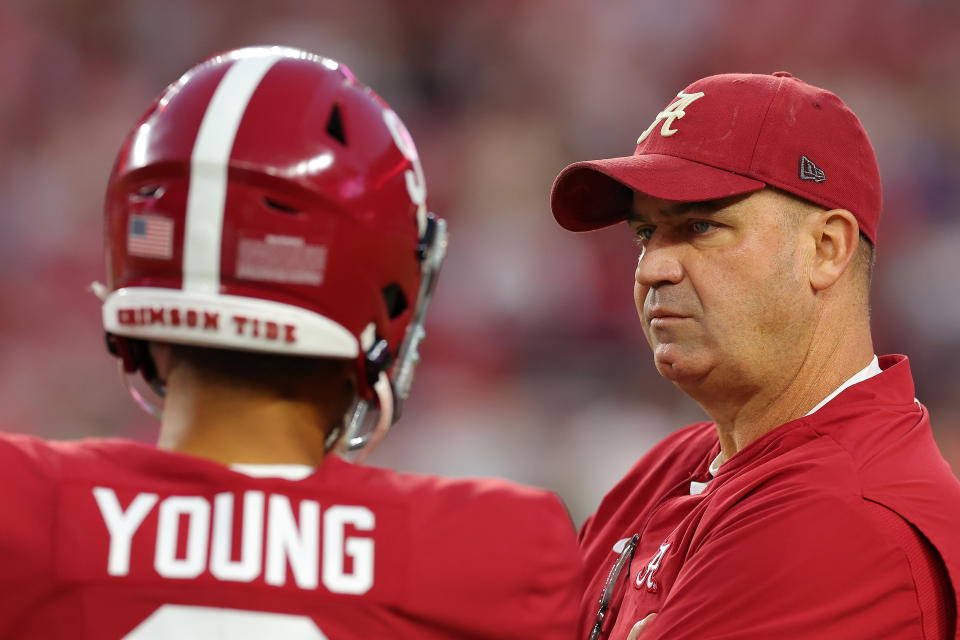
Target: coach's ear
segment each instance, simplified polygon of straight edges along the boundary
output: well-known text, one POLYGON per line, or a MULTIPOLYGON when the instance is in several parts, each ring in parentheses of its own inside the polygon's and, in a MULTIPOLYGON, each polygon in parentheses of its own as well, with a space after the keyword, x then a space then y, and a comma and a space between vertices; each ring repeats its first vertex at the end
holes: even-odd
POLYGON ((859 240, 859 225, 852 213, 842 208, 811 213, 804 226, 813 236, 814 252, 813 260, 810 266, 810 284, 815 291, 825 290, 835 283, 848 267, 856 251, 859 240))

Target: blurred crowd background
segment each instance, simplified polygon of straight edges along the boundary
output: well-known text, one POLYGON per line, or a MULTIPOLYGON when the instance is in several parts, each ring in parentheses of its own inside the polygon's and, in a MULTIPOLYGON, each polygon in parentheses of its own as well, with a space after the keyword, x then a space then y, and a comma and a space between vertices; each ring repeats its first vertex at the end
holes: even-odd
POLYGON ((125 435, 151 441, 157 428, 120 389, 115 360, 104 351, 97 299, 88 291, 91 281, 103 279, 102 197, 115 152, 127 131, 164 86, 211 53, 249 44, 289 44, 339 59, 383 96, 407 123, 422 155, 432 208, 450 222, 451 247, 429 322, 423 360, 405 416, 371 461, 405 470, 505 477, 554 489, 566 499, 578 524, 646 448, 679 426, 703 418, 698 406, 657 376, 631 301, 636 248, 624 227, 575 236, 554 225, 547 194, 557 172, 575 160, 631 154, 638 135, 677 92, 698 77, 721 72, 785 71, 839 94, 862 119, 879 156, 885 200, 872 298, 877 352, 909 354, 920 398, 931 410, 936 438, 956 471, 960 465, 960 4, 952 0, 607 0, 435 0, 4 0, 0 7, 0 422, 5 429, 56 438, 125 435))

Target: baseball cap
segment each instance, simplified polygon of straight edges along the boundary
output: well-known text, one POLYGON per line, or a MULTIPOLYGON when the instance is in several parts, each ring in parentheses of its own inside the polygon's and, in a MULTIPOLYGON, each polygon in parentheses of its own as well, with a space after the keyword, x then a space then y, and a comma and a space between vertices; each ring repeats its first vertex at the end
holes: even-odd
POLYGON ((723 74, 700 79, 681 91, 640 136, 633 156, 579 162, 569 165, 556 177, 551 194, 551 209, 560 226, 575 232, 602 228, 623 220, 631 208, 633 190, 662 199, 684 202, 704 201, 754 192, 770 185, 822 206, 849 210, 857 220, 861 231, 874 243, 882 204, 880 177, 875 155, 862 124, 851 110, 833 93, 806 83, 786 72, 770 74, 723 74))

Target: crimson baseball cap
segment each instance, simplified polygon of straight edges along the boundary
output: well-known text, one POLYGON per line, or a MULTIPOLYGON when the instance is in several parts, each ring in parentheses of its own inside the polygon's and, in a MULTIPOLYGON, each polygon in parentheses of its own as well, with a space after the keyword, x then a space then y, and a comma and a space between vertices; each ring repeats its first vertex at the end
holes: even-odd
POLYGON ((851 110, 833 93, 806 83, 784 71, 771 74, 723 74, 700 79, 683 90, 640 136, 633 156, 578 162, 566 167, 554 181, 551 196, 552 211, 559 224, 570 231, 594 230, 623 221, 631 208, 633 190, 662 199, 684 202, 704 201, 755 192, 768 184, 828 208, 846 209, 856 217, 861 231, 874 245, 882 203, 880 177, 875 155, 862 124, 851 110))

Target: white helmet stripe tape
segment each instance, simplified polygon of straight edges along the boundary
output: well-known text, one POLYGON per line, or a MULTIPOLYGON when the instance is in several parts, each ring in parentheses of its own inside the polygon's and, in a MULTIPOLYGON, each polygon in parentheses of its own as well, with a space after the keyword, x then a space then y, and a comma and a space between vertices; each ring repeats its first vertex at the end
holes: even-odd
POLYGON ((215 294, 219 292, 222 231, 227 183, 227 169, 235 137, 244 113, 254 92, 267 72, 282 56, 268 56, 238 59, 225 74, 215 91, 202 120, 191 156, 191 169, 186 216, 183 257, 183 290, 199 293, 215 294))

